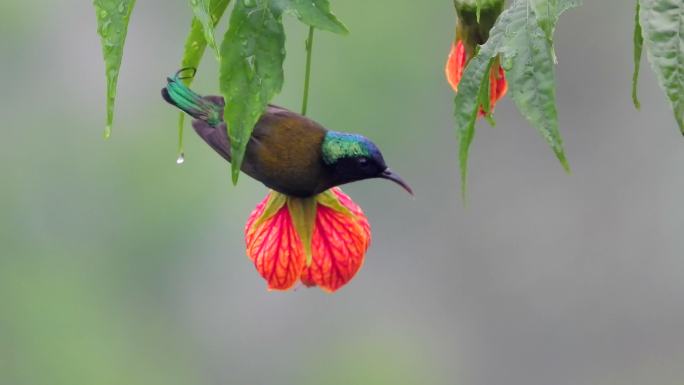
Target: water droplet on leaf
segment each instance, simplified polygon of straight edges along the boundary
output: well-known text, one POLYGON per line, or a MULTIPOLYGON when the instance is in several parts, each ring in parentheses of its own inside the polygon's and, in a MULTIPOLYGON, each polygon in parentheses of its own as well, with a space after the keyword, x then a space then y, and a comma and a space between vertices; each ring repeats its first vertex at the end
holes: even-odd
POLYGON ((177 159, 176 158, 176 163, 177 165, 181 165, 185 162, 184 153, 180 153, 177 159))
POLYGON ((111 125, 107 125, 105 128, 103 135, 104 139, 109 139, 111 135, 111 131, 112 131, 111 125))

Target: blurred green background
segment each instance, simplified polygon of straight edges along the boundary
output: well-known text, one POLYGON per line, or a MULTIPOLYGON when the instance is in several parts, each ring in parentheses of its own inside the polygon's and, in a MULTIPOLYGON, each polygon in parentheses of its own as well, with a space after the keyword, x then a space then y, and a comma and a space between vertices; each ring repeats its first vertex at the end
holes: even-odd
MULTIPOLYGON (((140 0, 133 14, 121 72, 113 137, 102 140, 105 111, 104 69, 90 1, 0 1, 0 133, 0 384, 13 385, 414 384, 512 385, 675 384, 684 380, 684 207, 682 202, 684 145, 663 95, 645 63, 641 85, 642 111, 636 112, 630 102, 632 6, 616 0, 591 2, 562 16, 557 33, 559 115, 573 176, 565 174, 541 138, 524 122, 507 98, 496 107, 497 128, 480 124, 472 151, 469 207, 460 202, 455 137, 451 119, 453 94, 444 80, 443 66, 455 26, 451 1, 335 1, 332 7, 352 32, 347 38, 318 32, 314 50, 310 115, 331 129, 362 132, 380 145, 389 164, 415 187, 415 200, 388 182, 362 182, 344 188, 366 211, 373 227, 373 243, 362 270, 349 285, 333 295, 303 288, 289 293, 269 292, 244 253, 242 230, 248 215, 267 189, 243 176, 238 187, 231 186, 228 165, 188 130, 185 165, 175 165, 176 113, 158 96, 166 76, 176 71, 191 14, 185 1, 140 0)), ((306 28, 289 17, 285 88, 275 103, 299 109, 306 28)), ((216 62, 207 54, 194 87, 201 93, 218 93, 216 62)))

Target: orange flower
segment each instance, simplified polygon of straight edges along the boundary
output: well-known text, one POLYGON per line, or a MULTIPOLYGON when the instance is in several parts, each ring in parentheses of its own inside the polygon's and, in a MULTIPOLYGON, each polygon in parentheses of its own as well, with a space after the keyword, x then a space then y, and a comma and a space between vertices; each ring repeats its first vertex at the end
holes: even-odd
POLYGON ((267 281, 269 290, 289 290, 300 280, 306 286, 318 286, 325 291, 334 292, 351 280, 361 267, 370 242, 370 225, 360 207, 337 187, 311 198, 294 198, 272 191, 255 209, 249 217, 245 230, 248 257, 253 261, 258 272, 267 281))
MULTIPOLYGON (((459 38, 452 46, 446 62, 445 71, 447 80, 456 93, 458 90, 458 85, 461 79, 466 65, 469 59, 466 53, 466 49, 464 44, 459 38)), ((489 94, 490 102, 490 110, 493 111, 496 102, 504 96, 507 90, 507 83, 505 77, 504 71, 497 59, 490 69, 490 90, 489 94)), ((479 116, 485 116, 485 110, 480 105, 479 116)))

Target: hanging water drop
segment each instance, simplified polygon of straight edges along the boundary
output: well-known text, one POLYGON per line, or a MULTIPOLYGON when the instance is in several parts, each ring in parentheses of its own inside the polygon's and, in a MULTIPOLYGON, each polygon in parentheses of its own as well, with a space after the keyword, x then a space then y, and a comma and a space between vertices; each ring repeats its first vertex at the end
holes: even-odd
POLYGON ((178 157, 176 161, 177 166, 178 165, 182 165, 183 164, 185 160, 184 155, 185 154, 181 152, 178 157))
POLYGON ((105 128, 103 135, 104 139, 109 139, 111 135, 112 130, 111 125, 107 125, 105 128))

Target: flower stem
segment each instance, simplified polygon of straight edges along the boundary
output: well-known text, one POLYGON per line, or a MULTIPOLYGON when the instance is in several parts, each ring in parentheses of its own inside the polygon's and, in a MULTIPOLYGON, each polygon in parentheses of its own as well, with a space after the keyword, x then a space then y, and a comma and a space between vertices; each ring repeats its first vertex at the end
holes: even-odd
POLYGON ((307 110, 309 89, 310 79, 311 63, 312 51, 314 32, 314 27, 310 26, 309 28, 308 37, 305 43, 306 53, 306 62, 304 84, 303 96, 302 103, 301 114, 306 115, 307 110))

